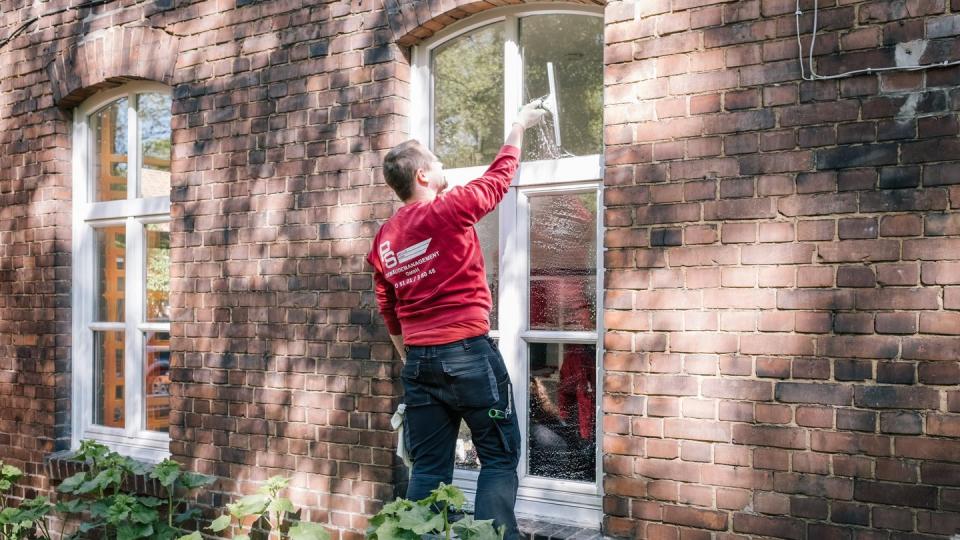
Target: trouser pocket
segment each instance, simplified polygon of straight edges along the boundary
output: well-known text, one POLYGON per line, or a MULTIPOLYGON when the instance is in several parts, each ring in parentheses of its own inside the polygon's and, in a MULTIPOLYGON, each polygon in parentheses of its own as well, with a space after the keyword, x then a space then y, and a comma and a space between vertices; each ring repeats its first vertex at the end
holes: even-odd
POLYGON ((465 408, 491 407, 500 400, 500 394, 497 387, 497 381, 488 359, 485 355, 457 356, 440 359, 446 380, 453 392, 457 406, 465 408))

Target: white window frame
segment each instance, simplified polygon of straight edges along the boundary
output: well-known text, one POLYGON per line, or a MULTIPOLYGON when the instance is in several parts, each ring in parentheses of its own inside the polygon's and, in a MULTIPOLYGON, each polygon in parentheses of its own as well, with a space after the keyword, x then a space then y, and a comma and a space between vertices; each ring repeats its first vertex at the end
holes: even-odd
POLYGON ((170 323, 145 323, 146 224, 170 222, 170 196, 140 198, 140 171, 142 163, 137 110, 133 99, 128 99, 127 116, 127 200, 93 202, 94 182, 90 158, 94 150, 89 127, 89 116, 118 99, 144 93, 172 93, 168 86, 152 82, 135 82, 98 93, 73 110, 73 201, 72 314, 72 395, 71 448, 76 449, 82 439, 94 439, 127 456, 147 461, 157 462, 169 456, 170 437, 168 433, 146 430, 144 409, 144 332, 170 332, 170 323), (94 334, 96 330, 118 330, 124 332, 124 428, 114 428, 93 424, 94 400, 94 334), (97 261, 96 228, 124 225, 126 237, 124 322, 96 322, 97 294, 97 261))
MULTIPOLYGON (((603 199, 602 194, 603 154, 592 155, 522 163, 511 187, 500 206, 499 221, 499 306, 510 305, 512 309, 499 309, 498 330, 490 333, 498 340, 500 349, 513 381, 517 407, 523 442, 523 454, 518 470, 520 481, 516 511, 521 516, 546 517, 553 521, 598 528, 602 520, 602 387, 603 285, 603 199), (593 343, 597 350, 596 431, 597 454, 595 483, 588 483, 536 477, 527 474, 528 352, 528 343, 593 343), (597 325, 595 331, 579 332, 532 331, 527 328, 529 305, 529 196, 533 194, 578 193, 595 192, 597 196, 596 253, 596 281, 597 325), (516 298, 523 299, 518 307, 516 298)), ((505 26, 504 62, 504 137, 509 130, 516 112, 522 104, 522 62, 518 40, 519 19, 526 16, 550 14, 573 14, 603 17, 603 8, 581 5, 552 5, 548 7, 513 6, 493 9, 471 17, 438 33, 429 40, 414 47, 412 57, 410 134, 433 148, 432 87, 431 58, 434 50, 456 38, 487 25, 503 22, 505 26)), ((462 185, 482 174, 486 165, 445 170, 446 178, 451 185, 462 185)), ((478 472, 456 468, 455 483, 463 488, 471 502, 475 495, 478 472)))

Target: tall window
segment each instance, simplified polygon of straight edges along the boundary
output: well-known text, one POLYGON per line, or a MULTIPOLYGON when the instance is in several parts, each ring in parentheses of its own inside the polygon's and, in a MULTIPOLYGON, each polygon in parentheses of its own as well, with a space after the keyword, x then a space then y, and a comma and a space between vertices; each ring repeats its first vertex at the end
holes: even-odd
POLYGON ((169 454, 169 423, 170 255, 171 100, 169 88, 154 83, 135 83, 97 94, 76 109, 74 121, 73 292, 73 444, 84 438, 97 439, 130 456, 155 460, 169 454))
MULTIPOLYGON (((524 441, 518 512, 551 517, 558 520, 597 525, 601 520, 598 433, 598 402, 602 285, 601 229, 603 24, 600 12, 578 8, 503 8, 475 17, 418 47, 414 55, 414 136, 428 143, 444 164, 450 184, 462 184, 480 175, 499 149, 520 105, 551 93, 557 100, 559 113, 526 133, 520 171, 501 207, 477 225, 495 304, 490 323, 512 376, 524 441)), ((462 429, 457 454, 457 481, 470 492, 475 486, 478 465, 467 428, 462 429)))

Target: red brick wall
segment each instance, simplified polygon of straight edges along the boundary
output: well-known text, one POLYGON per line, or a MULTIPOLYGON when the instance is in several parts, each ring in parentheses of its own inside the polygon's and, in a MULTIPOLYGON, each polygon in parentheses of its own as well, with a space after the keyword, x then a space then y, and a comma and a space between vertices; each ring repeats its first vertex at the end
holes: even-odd
MULTIPOLYGON (((941 538, 960 526, 960 183, 956 165, 960 72, 955 68, 800 83, 792 0, 646 0, 640 4, 612 2, 606 7, 606 241, 607 289, 604 424, 606 532, 612 535, 663 538, 737 537, 886 538, 889 530, 941 538)), ((401 484, 388 419, 397 399, 397 365, 376 311, 363 255, 378 224, 396 207, 376 171, 384 151, 404 138, 409 70, 402 48, 495 3, 453 0, 313 3, 291 0, 177 3, 162 1, 72 9, 57 0, 36 6, 0 0, 0 40, 32 17, 51 12, 0 50, 0 458, 29 469, 31 486, 45 488, 41 459, 69 441, 70 282, 70 108, 96 90, 133 77, 164 81, 174 88, 173 287, 172 454, 192 468, 223 478, 207 501, 217 505, 273 474, 290 474, 303 515, 358 538, 369 514, 401 484), (127 42, 151 43, 136 51, 127 42)), ((872 2, 821 0, 818 68, 823 74, 891 63, 898 43, 928 38, 922 61, 950 60, 960 8, 958 0, 872 2)), ((801 28, 810 32, 809 1, 801 28)))
MULTIPOLYGON (((953 68, 865 75, 817 82, 801 82, 793 0, 616 2, 607 7, 606 83, 607 322, 604 408, 607 532, 649 538, 709 538, 712 531, 783 538, 885 538, 890 530, 933 539, 960 529, 960 286, 960 168, 956 166, 960 70, 953 68)), ((862 2, 821 0, 815 63, 820 74, 894 65, 897 43, 923 40, 906 46, 925 63, 954 60, 960 5, 957 1, 862 2)), ((813 2, 803 2, 804 45, 809 43, 813 2)))

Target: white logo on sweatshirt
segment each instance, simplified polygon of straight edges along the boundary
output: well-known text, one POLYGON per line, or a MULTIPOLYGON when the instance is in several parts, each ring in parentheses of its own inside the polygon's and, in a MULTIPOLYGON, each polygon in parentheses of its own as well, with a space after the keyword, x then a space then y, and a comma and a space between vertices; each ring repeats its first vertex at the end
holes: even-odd
POLYGON ((432 240, 432 237, 400 251, 397 255, 398 262, 402 264, 423 254, 427 251, 432 240))
POLYGON ((390 269, 395 267, 398 263, 396 255, 390 247, 390 241, 383 241, 379 247, 379 253, 381 260, 386 268, 390 269))

